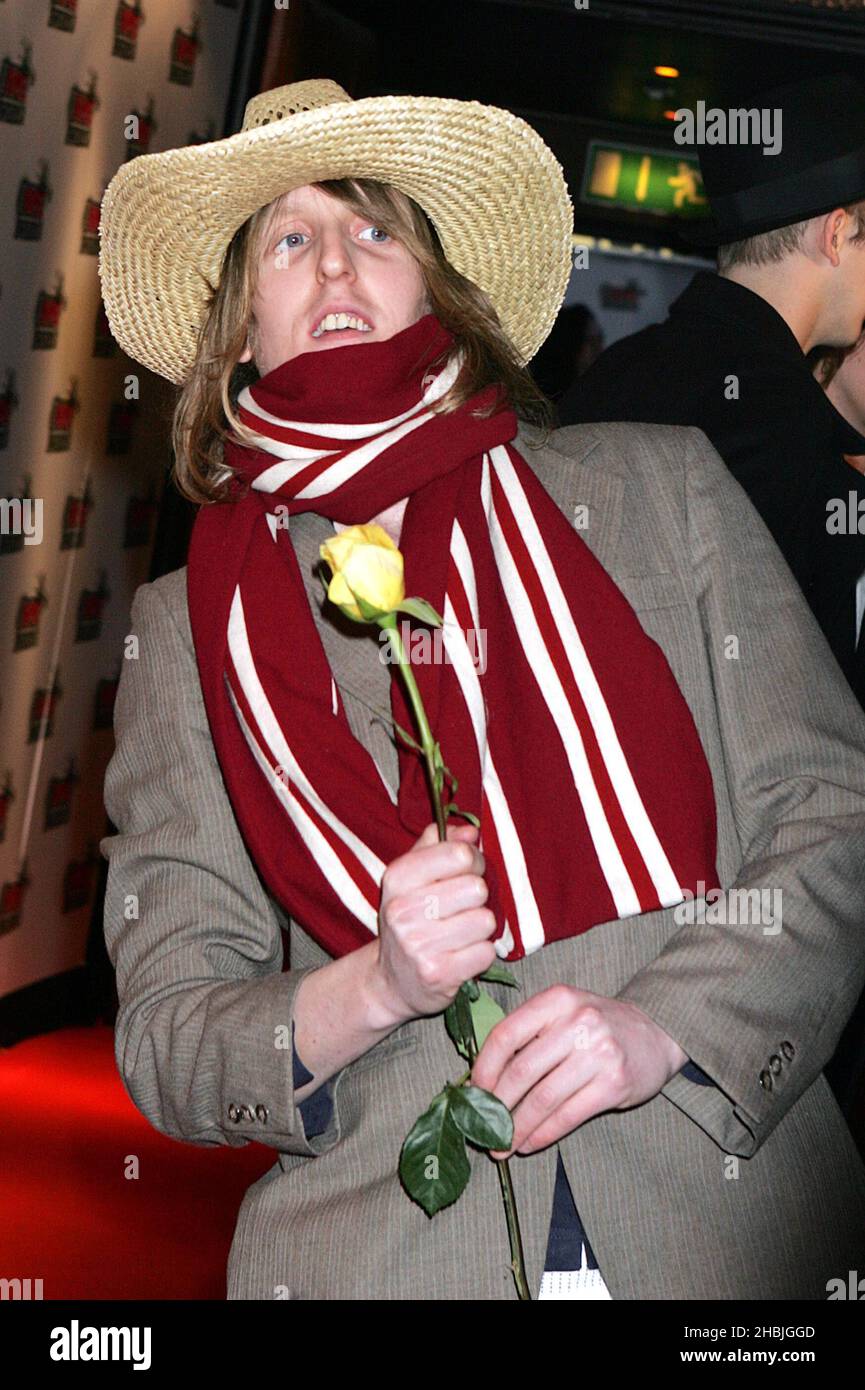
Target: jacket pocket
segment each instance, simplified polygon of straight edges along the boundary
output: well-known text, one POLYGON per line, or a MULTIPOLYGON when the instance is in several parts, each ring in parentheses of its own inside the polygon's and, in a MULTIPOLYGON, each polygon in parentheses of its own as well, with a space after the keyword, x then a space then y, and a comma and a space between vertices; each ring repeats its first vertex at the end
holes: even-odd
POLYGON ((614 581, 636 611, 645 611, 686 605, 691 602, 678 575, 672 572, 661 572, 650 574, 624 575, 611 575, 614 581))

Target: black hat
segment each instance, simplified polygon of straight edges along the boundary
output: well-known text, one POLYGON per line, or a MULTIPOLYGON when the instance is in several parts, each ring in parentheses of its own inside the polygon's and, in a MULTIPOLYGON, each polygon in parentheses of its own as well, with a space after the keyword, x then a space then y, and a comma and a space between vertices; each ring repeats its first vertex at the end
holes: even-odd
POLYGON ((701 172, 712 215, 681 227, 682 238, 695 246, 716 246, 783 227, 865 198, 865 87, 844 72, 810 78, 754 94, 746 107, 763 112, 780 111, 780 148, 776 154, 765 154, 763 143, 703 143, 698 146, 701 172))

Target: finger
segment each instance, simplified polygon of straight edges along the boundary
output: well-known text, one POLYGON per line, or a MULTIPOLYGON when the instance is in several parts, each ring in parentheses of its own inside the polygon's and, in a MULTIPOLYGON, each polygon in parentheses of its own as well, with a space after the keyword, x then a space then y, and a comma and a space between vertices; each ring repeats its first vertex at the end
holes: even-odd
POLYGON ((515 1117, 521 1105, 535 1128, 553 1110, 558 1107, 577 1086, 584 1083, 594 1071, 591 1061, 585 1058, 574 1060, 570 1039, 559 1030, 552 1029, 543 1032, 513 1057, 503 1071, 494 1092, 515 1117))
POLYGON ((438 832, 436 822, 430 822, 425 828, 416 842, 416 847, 422 847, 435 844, 438 840, 438 832))
MULTIPOLYGON (((478 828, 470 823, 455 823, 447 822, 446 827, 447 839, 464 840, 472 840, 478 833, 478 828)), ((421 835, 416 842, 416 846, 423 847, 439 842, 438 829, 436 822, 430 822, 424 829, 421 835)))
POLYGON ((389 896, 402 895, 440 880, 453 878, 468 873, 482 875, 487 865, 483 853, 470 843, 458 839, 449 841, 436 842, 423 848, 417 846, 397 859, 389 866, 387 889, 389 896))
POLYGON ((615 1107, 615 1098, 611 1093, 609 1084, 602 1074, 598 1073, 584 1085, 580 1087, 561 1105, 535 1128, 531 1130, 523 1116, 514 1115, 514 1133, 511 1149, 504 1151, 490 1151, 492 1157, 499 1159, 509 1157, 515 1152, 525 1155, 537 1152, 565 1137, 589 1119, 615 1107))
POLYGON ((476 1059, 472 1071, 472 1083, 484 1089, 498 1091, 504 1070, 511 1058, 536 1036, 555 1018, 559 1003, 553 990, 546 990, 532 996, 510 1013, 492 1029, 476 1059))
POLYGON ((416 900, 426 920, 433 922, 452 917, 457 913, 484 906, 489 898, 489 889, 484 879, 476 873, 467 873, 429 883, 406 897, 407 906, 416 900))

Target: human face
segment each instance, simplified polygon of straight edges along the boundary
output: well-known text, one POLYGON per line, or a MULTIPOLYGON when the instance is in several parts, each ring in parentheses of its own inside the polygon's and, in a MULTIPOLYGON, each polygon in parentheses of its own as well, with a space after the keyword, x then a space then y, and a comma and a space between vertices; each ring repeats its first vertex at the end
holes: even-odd
POLYGON ((865 434, 865 337, 863 337, 854 349, 846 356, 826 389, 826 393, 836 408, 859 433, 865 434))
POLYGON ((822 238, 822 247, 832 268, 826 287, 822 308, 822 322, 808 349, 817 342, 830 346, 848 347, 857 342, 865 326, 865 241, 852 241, 857 229, 856 218, 839 208, 824 219, 814 219, 822 238))
POLYGON ((269 231, 260 251, 257 288, 253 301, 252 322, 241 362, 254 357, 260 376, 301 353, 326 351, 346 343, 384 341, 416 321, 431 309, 419 264, 405 247, 325 191, 306 184, 277 199, 269 231), (312 336, 325 314, 341 310, 353 312, 370 326, 369 332, 354 328, 327 330, 318 337, 312 336))

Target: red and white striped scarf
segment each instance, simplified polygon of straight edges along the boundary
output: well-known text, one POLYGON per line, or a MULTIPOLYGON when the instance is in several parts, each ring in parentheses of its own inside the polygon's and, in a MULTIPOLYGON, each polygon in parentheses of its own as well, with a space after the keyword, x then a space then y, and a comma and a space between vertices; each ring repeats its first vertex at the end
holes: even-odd
MULTIPOLYGON (((551 498, 516 447, 517 417, 508 407, 483 420, 470 413, 496 398, 490 386, 451 415, 428 408, 454 381, 460 360, 450 332, 430 313, 390 338, 306 352, 267 373, 238 397, 239 417, 260 436, 254 451, 226 444, 226 462, 237 471, 230 501, 199 508, 187 562, 189 614, 212 738, 236 818, 263 880, 287 912, 335 957, 368 942, 376 931, 382 874, 433 818, 424 764, 399 740, 399 795, 395 804, 371 755, 352 734, 312 614, 286 521, 306 510, 345 524, 365 523, 408 496, 400 539, 408 595, 424 597, 444 618, 444 662, 412 665, 435 736, 458 783, 458 805, 479 815, 498 956, 513 960, 600 923, 660 909, 716 886, 716 822, 711 774, 690 712, 660 647, 647 636, 625 597, 551 498)), ((394 666, 392 713, 404 728, 413 729, 413 719, 394 666)))

